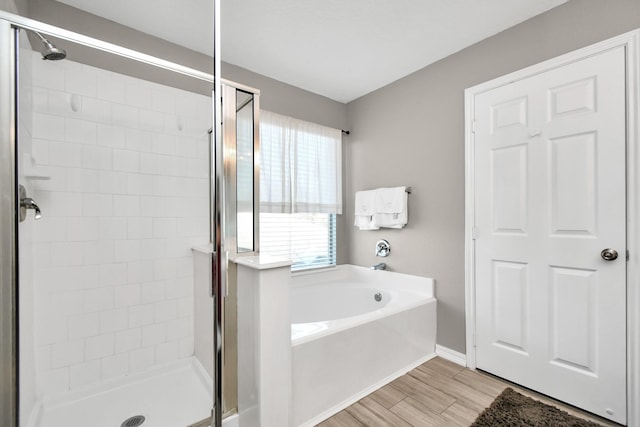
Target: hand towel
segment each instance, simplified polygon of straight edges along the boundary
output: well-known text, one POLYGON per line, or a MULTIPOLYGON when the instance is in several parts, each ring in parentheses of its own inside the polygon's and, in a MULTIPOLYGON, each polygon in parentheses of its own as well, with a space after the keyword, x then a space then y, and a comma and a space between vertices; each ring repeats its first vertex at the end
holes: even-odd
POLYGON ((374 212, 375 214, 376 194, 376 190, 370 190, 368 191, 358 191, 355 195, 355 218, 354 225, 358 227, 362 230, 375 230, 380 228, 372 223, 374 212))
POLYGON ((381 188, 375 190, 375 213, 400 213, 405 210, 406 190, 406 186, 401 186, 403 187, 381 188))
POLYGON ((354 225, 358 227, 361 230, 378 230, 380 227, 373 223, 373 216, 362 216, 356 215, 355 218, 354 225))
POLYGON ((394 228, 401 229, 408 223, 408 195, 406 191, 406 187, 382 188, 376 190, 376 212, 373 216, 372 223, 379 227, 394 228))

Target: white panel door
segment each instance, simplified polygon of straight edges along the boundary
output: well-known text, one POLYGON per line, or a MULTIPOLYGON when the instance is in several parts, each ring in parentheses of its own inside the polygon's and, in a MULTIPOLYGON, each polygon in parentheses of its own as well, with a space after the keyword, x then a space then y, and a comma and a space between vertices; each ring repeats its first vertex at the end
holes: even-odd
POLYGON ((626 422, 626 374, 625 119, 625 55, 622 47, 476 95, 474 104, 475 138, 476 316, 476 367, 620 423, 626 422), (604 260, 600 253, 608 247, 618 252, 617 260, 604 260))

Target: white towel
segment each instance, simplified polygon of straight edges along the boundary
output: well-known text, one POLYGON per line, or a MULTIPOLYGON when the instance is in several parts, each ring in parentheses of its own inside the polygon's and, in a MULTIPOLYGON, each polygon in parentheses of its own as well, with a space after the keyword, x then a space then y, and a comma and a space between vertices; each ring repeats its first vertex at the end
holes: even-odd
POLYGON ((354 225, 358 227, 361 230, 378 230, 380 227, 373 223, 373 216, 362 216, 356 215, 355 218, 354 225))
POLYGON ((375 214, 371 223, 379 228, 381 227, 388 228, 401 229, 405 227, 408 221, 407 215, 393 214, 375 214))
POLYGON ((373 223, 373 215, 375 214, 376 196, 376 190, 370 190, 368 191, 358 191, 355 195, 355 218, 354 225, 358 227, 362 230, 376 230, 380 228, 373 223))
POLYGON ((400 213, 406 210, 405 202, 406 200, 406 187, 402 186, 403 187, 384 188, 380 188, 374 191, 376 195, 375 202, 375 213, 400 213))
POLYGON ((369 190, 367 191, 360 191, 356 192, 355 197, 355 215, 362 215, 369 216, 373 215, 376 211, 376 202, 377 190, 369 190))
POLYGON ((406 191, 406 187, 382 188, 376 190, 376 212, 373 216, 372 223, 379 227, 394 228, 401 229, 408 223, 408 196, 406 191))

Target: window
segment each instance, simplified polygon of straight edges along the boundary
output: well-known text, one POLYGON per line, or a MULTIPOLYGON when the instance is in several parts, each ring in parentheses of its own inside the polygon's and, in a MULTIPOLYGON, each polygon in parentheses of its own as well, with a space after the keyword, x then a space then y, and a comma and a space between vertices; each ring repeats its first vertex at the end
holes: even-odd
POLYGON ((261 144, 260 155, 261 165, 260 188, 260 253, 286 257, 293 260, 292 270, 298 270, 332 265, 336 265, 336 214, 341 214, 342 207, 341 154, 341 130, 323 126, 268 112, 262 110, 260 124, 261 144))
POLYGON ((298 270, 336 265, 336 227, 335 214, 313 213, 260 213, 260 238, 261 252, 276 256, 280 256, 293 259, 292 270, 298 270))

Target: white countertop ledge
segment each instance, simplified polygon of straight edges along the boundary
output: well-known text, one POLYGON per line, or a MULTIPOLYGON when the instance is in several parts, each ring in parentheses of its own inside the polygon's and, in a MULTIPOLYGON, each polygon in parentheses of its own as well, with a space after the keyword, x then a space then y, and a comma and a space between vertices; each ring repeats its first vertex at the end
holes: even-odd
POLYGON ((292 261, 285 258, 266 255, 255 255, 257 256, 243 257, 239 257, 233 260, 232 261, 239 265, 241 265, 258 270, 262 270, 278 268, 283 267, 289 267, 292 265, 292 261))
POLYGON ((204 245, 194 246, 190 249, 193 251, 202 253, 207 254, 212 254, 213 252, 213 245, 211 244, 206 244, 204 245))

